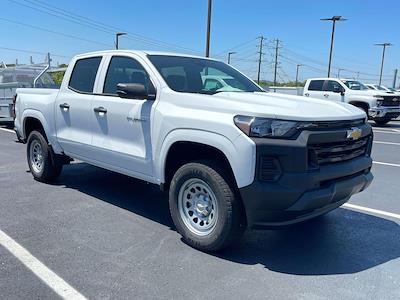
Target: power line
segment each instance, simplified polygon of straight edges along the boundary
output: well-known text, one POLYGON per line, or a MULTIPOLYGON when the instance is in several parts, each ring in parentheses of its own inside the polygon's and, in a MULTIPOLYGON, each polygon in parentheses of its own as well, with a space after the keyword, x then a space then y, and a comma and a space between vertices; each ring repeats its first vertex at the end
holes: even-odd
MULTIPOLYGON (((0 49, 10 51, 21 52, 31 54, 47 55, 48 54, 47 52, 31 51, 33 50, 19 49, 15 48, 3 47, 0 46, 0 49)), ((51 55, 55 57, 66 58, 71 58, 71 56, 69 56, 58 54, 53 54, 51 55)))
POLYGON ((220 52, 215 55, 215 56, 219 56, 225 54, 230 51, 235 50, 236 50, 236 51, 244 46, 249 46, 250 43, 254 43, 257 39, 254 38, 248 41, 244 42, 243 42, 237 45, 220 52))
MULTIPOLYGON (((20 0, 18 1, 14 0, 7 0, 17 4, 31 9, 46 14, 83 26, 111 35, 115 36, 115 31, 124 31, 120 29, 88 18, 68 11, 64 9, 61 9, 53 5, 36 0, 20 0), (35 7, 29 4, 39 5, 39 7, 35 7), (26 3, 21 3, 20 1, 23 1, 26 3)), ((154 46, 173 49, 185 49, 186 51, 197 52, 191 49, 168 43, 145 37, 138 34, 126 31, 130 35, 127 39, 147 44, 154 46)))
POLYGON ((18 21, 8 19, 0 17, 0 21, 3 21, 15 24, 33 29, 34 29, 51 33, 70 38, 87 42, 101 45, 106 46, 110 46, 108 44, 92 40, 87 39, 72 35, 52 30, 37 26, 20 22, 18 21))

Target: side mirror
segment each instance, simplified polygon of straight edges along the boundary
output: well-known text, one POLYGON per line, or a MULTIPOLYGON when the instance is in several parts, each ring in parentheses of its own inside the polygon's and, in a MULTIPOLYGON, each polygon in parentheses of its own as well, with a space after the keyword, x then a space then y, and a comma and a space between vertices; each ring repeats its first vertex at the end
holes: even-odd
POLYGON ((336 85, 334 85, 333 88, 333 92, 336 93, 341 93, 342 92, 342 88, 336 85))
POLYGON ((122 98, 133 99, 148 100, 152 100, 152 101, 156 99, 156 91, 152 83, 149 80, 149 86, 147 90, 145 86, 145 85, 137 83, 119 83, 117 86, 117 92, 118 96, 122 98))

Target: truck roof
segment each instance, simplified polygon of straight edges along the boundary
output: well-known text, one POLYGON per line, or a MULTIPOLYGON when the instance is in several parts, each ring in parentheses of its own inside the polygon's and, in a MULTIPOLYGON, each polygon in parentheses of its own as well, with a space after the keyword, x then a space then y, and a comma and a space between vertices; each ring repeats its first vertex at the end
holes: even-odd
POLYGON ((205 59, 219 61, 218 59, 208 58, 201 56, 197 55, 180 53, 170 52, 159 51, 139 50, 131 50, 127 49, 119 50, 112 49, 114 50, 106 50, 90 52, 79 54, 74 56, 75 58, 80 57, 86 57, 95 55, 114 54, 119 54, 123 53, 128 54, 135 54, 141 56, 153 55, 172 56, 188 57, 205 59))
POLYGON ((316 78, 310 78, 306 80, 345 80, 343 81, 350 80, 355 80, 352 78, 345 78, 329 77, 330 78, 326 77, 320 77, 316 78))

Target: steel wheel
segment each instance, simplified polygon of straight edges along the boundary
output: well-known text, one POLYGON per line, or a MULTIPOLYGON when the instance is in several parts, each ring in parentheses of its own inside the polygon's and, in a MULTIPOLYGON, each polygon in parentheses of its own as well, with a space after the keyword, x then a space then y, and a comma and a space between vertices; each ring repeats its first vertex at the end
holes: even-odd
POLYGON ((179 190, 178 199, 178 208, 181 219, 189 230, 196 235, 204 236, 210 234, 215 227, 218 220, 218 206, 216 196, 208 184, 202 180, 195 177, 184 182, 179 190))
POLYGON ((44 162, 43 151, 42 147, 39 141, 34 139, 30 145, 30 162, 31 166, 35 173, 39 173, 42 171, 44 162))

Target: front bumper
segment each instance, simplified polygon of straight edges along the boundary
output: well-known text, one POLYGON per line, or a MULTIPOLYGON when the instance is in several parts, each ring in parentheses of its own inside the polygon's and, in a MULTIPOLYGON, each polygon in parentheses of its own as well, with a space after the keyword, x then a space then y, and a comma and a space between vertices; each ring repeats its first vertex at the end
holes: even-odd
POLYGON ((373 162, 370 157, 372 141, 372 131, 370 125, 364 125, 362 129, 362 137, 368 141, 364 154, 345 161, 319 165, 313 164, 310 152, 310 144, 325 142, 329 144, 334 141, 347 140, 347 130, 321 131, 305 131, 295 140, 252 139, 256 143, 257 161, 255 180, 251 185, 239 189, 246 211, 248 226, 257 229, 288 225, 309 219, 325 213, 342 205, 353 195, 366 189, 372 181, 373 177, 370 171, 373 162), (260 176, 264 157, 272 158, 278 162, 280 175, 272 180, 266 180, 260 176))
POLYGON ((389 118, 393 119, 398 117, 399 115, 400 117, 400 107, 374 107, 369 109, 369 116, 372 118, 389 118))

